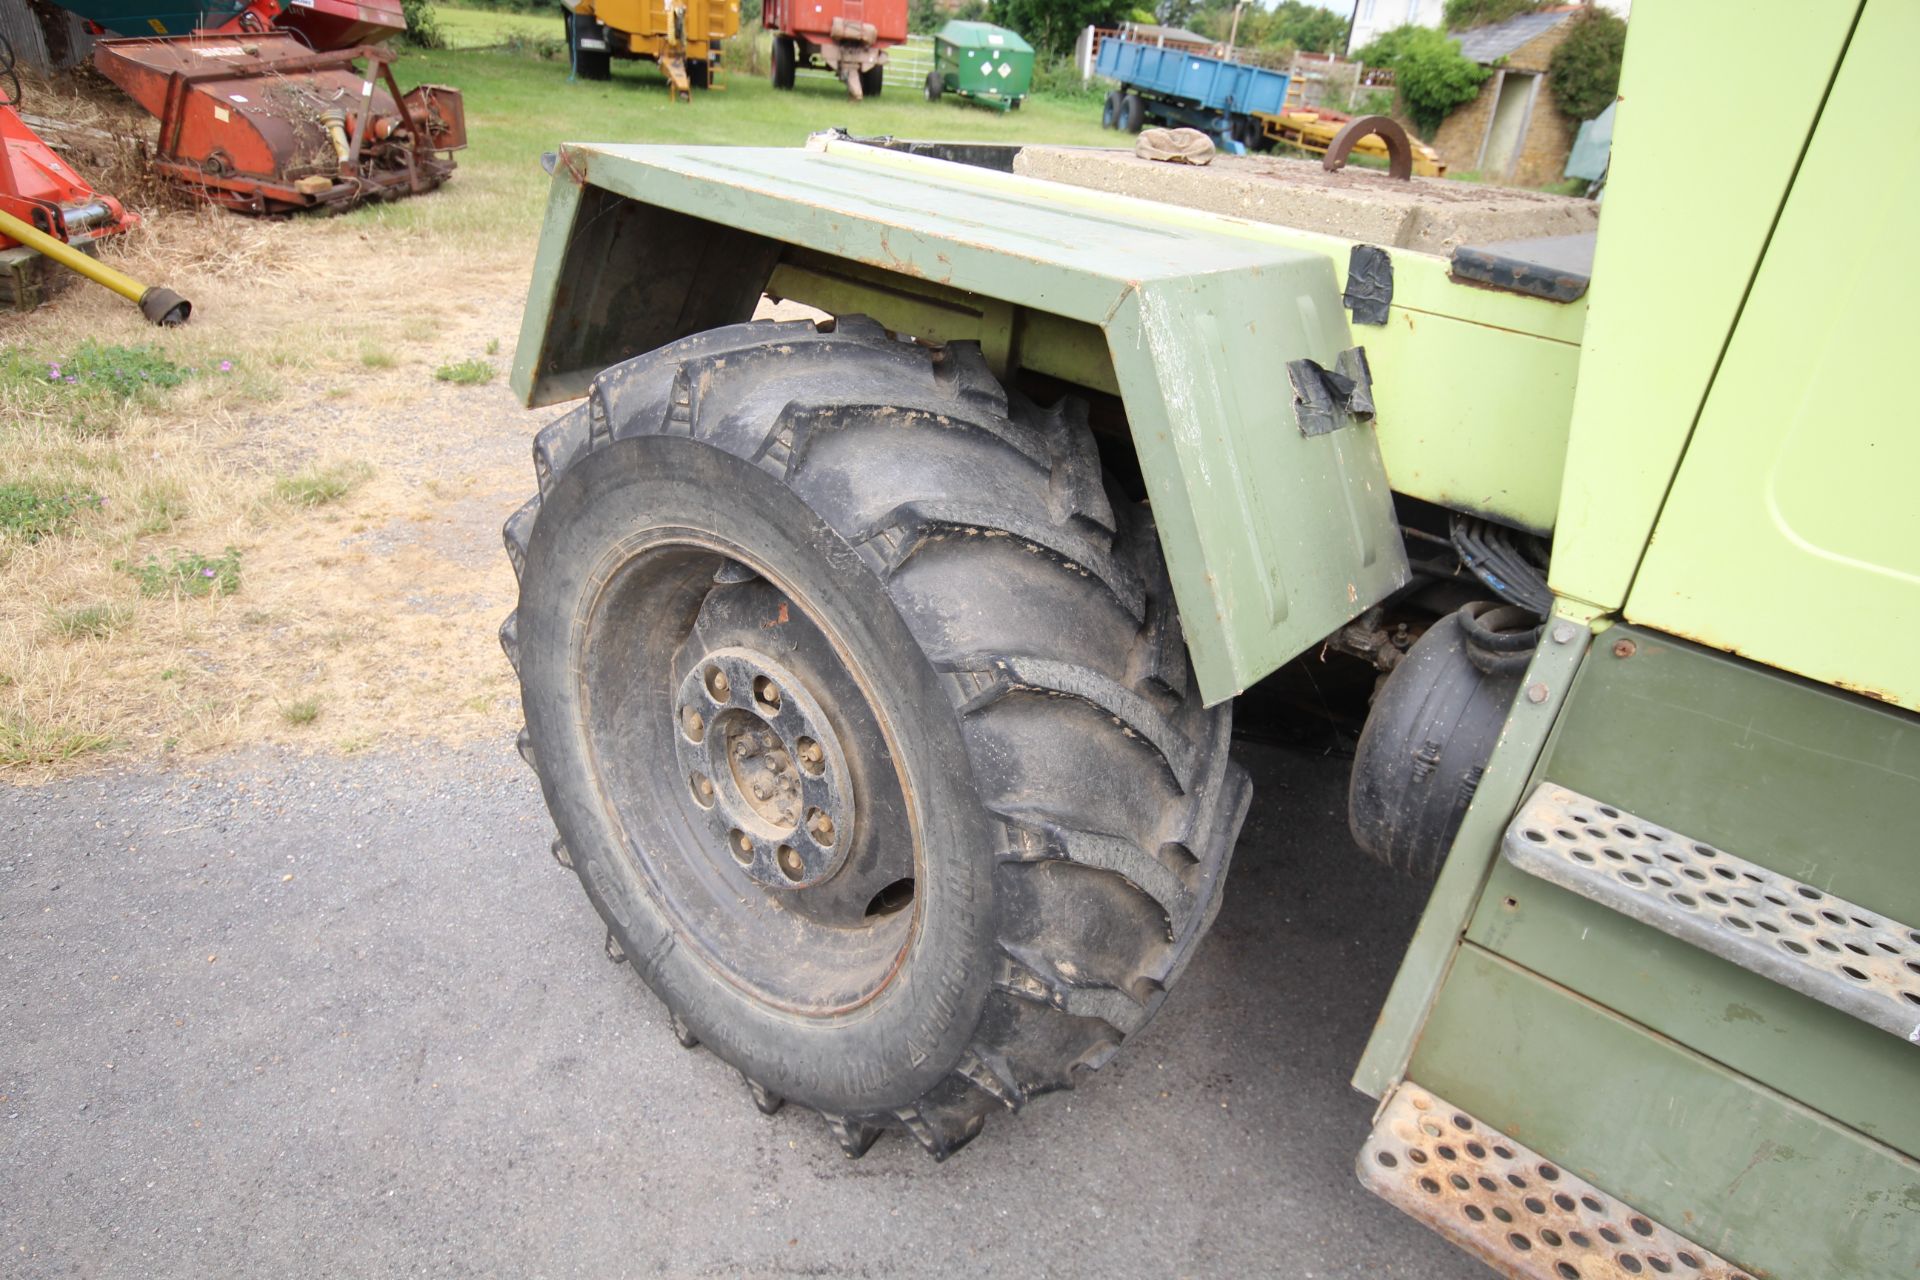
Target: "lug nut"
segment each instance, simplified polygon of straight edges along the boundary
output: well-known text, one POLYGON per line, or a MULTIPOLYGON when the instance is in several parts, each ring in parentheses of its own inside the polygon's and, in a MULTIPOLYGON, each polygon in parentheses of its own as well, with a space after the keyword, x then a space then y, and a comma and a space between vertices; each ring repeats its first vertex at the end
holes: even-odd
POLYGON ((803 878, 805 873, 804 863, 798 854, 791 846, 781 845, 776 853, 776 861, 783 874, 789 879, 797 881, 803 878))
POLYGON ((724 671, 716 667, 708 669, 706 680, 709 691, 716 700, 725 701, 730 695, 730 682, 724 671))

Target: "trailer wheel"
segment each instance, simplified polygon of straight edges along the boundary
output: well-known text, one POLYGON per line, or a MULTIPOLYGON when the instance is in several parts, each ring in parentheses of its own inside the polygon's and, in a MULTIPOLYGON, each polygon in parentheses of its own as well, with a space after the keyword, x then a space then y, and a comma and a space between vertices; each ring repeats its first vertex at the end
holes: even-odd
POLYGON ((1103 104, 1101 119, 1101 127, 1107 129, 1119 129, 1122 124, 1124 98, 1120 90, 1112 90, 1107 94, 1103 104))
POLYGON ((597 38, 604 42, 605 38, 597 20, 583 20, 570 11, 566 11, 565 18, 572 73, 575 78, 586 81, 606 81, 611 79, 611 54, 605 47, 596 50, 581 48, 582 38, 597 38))
POLYGON ((1127 93, 1122 105, 1122 127, 1125 132, 1136 134, 1142 130, 1146 119, 1146 108, 1144 100, 1136 93, 1127 93))
POLYGON ((708 61, 703 59, 688 60, 685 65, 690 87, 696 90, 704 90, 709 87, 710 79, 710 65, 708 61))
POLYGON ((881 96, 884 85, 885 64, 879 64, 860 72, 861 92, 863 98, 875 98, 881 96))
POLYGON ((926 77, 924 89, 926 100, 930 102, 937 102, 941 97, 944 91, 944 83, 938 71, 930 71, 926 77))
POLYGON ((794 38, 788 35, 778 33, 774 38, 771 57, 771 81, 775 90, 790 90, 794 87, 796 58, 794 38))
POLYGON ((501 641, 520 678, 527 728, 520 739, 561 835, 555 854, 577 874, 608 929, 607 954, 628 960, 663 1002, 682 1044, 704 1043, 741 1072, 762 1111, 792 1100, 820 1111, 847 1154, 861 1155, 883 1128, 904 1128, 938 1159, 972 1139, 988 1114, 1074 1084, 1151 1018, 1212 920, 1250 786, 1229 758, 1230 708, 1201 705, 1150 517, 1108 493, 1081 401, 1042 407, 998 384, 971 342, 939 348, 896 340, 860 316, 822 333, 806 322, 741 324, 696 335, 605 371, 584 403, 540 431, 533 453, 540 493, 506 523, 505 539, 521 588, 501 641))

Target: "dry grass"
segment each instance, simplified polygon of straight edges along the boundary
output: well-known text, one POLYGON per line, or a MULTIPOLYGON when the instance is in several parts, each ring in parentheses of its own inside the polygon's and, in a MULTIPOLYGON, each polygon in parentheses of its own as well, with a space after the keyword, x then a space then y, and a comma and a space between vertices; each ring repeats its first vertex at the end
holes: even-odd
POLYGON ((525 442, 549 414, 519 411, 504 387, 437 385, 431 371, 514 339, 517 314, 498 300, 523 295, 539 209, 508 235, 462 206, 494 203, 480 184, 451 187, 414 203, 439 205, 430 217, 399 207, 326 220, 263 221, 157 201, 138 208, 144 221, 103 256, 142 280, 169 284, 196 304, 191 325, 158 331, 107 291, 74 285, 32 315, 0 314, 0 350, 32 369, 65 358, 84 343, 152 347, 162 359, 197 372, 175 388, 122 398, 85 396, 0 375, 0 485, 83 498, 33 538, 0 536, 0 770, 26 781, 109 760, 201 753, 269 739, 352 753, 392 736, 508 737, 518 707, 494 634, 514 592, 497 529, 531 481, 525 442), (232 592, 142 594, 141 566, 217 562, 230 547, 244 568, 232 592))

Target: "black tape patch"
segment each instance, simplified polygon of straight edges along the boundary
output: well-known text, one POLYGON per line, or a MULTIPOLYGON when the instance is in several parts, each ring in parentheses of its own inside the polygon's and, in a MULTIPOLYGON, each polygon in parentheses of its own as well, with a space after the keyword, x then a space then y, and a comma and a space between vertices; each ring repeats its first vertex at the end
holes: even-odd
POLYGON ((1387 323, 1393 292, 1393 276, 1391 256, 1385 249, 1365 244, 1356 244, 1351 249, 1347 282, 1342 301, 1356 323, 1383 325, 1387 323))
POLYGON ((1294 408, 1301 435, 1310 437, 1327 434, 1351 422, 1371 422, 1376 415, 1371 393, 1371 375, 1364 348, 1356 347, 1341 352, 1332 371, 1309 359, 1293 360, 1286 366, 1294 394, 1294 408))

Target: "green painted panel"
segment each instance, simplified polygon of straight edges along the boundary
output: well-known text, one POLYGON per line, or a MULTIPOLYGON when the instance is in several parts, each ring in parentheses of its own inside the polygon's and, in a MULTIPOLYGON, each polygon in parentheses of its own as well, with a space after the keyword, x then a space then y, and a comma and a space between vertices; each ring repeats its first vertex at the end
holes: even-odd
POLYGON ((1626 606, 1629 618, 1909 708, 1920 709, 1920 665, 1914 638, 1920 623, 1920 506, 1912 491, 1920 470, 1920 436, 1911 398, 1912 329, 1899 319, 1905 301, 1920 292, 1920 263, 1910 244, 1920 203, 1920 164, 1889 152, 1883 129, 1920 37, 1920 8, 1904 0, 1874 0, 1866 6, 1740 320, 1626 606))
POLYGON ((1559 711, 1569 697, 1574 673, 1592 637, 1585 620, 1557 613, 1531 663, 1522 687, 1543 690, 1541 702, 1524 696, 1517 699, 1438 878, 1351 1083, 1369 1096, 1382 1097, 1400 1078, 1481 894, 1507 823, 1529 787, 1559 711))
POLYGON ((1393 308, 1383 329, 1356 328, 1357 339, 1367 345, 1381 411, 1376 428, 1392 488, 1453 509, 1485 514, 1546 534, 1553 526, 1560 490, 1565 447, 1580 351, 1569 344, 1502 331, 1449 317, 1393 308))
POLYGON ((1497 863, 1469 932, 1469 940, 1803 1104, 1907 1154, 1920 1157, 1920 1055, 1913 1045, 1736 965, 1520 871, 1503 861, 1497 863))
MULTIPOLYGON (((1550 579, 1558 592, 1610 609, 1621 605, 1701 405, 1847 37, 1858 5, 1827 0, 1692 0, 1640 6, 1630 25, 1604 215, 1599 239, 1550 579), (1714 120, 1740 123, 1713 129, 1711 143, 1677 121, 1698 120, 1702 102, 1712 102, 1714 120)), ((1885 128, 1857 115, 1852 126, 1880 142, 1863 177, 1913 169, 1889 152, 1885 128)), ((1827 231, 1828 244, 1844 242, 1853 219, 1843 214, 1827 231)), ((1770 357, 1792 365, 1795 351, 1781 346, 1770 357)))
POLYGON ((1920 801, 1920 718, 1634 626, 1609 630, 1582 671, 1544 771, 1552 780, 1725 847, 1779 873, 1798 878, 1892 917, 1920 925, 1920 836, 1916 836, 1916 801, 1920 801), (1622 640, 1633 644, 1628 658, 1614 654, 1622 640))
POLYGON ((1910 1280, 1920 1267, 1920 1164, 1470 944, 1458 956, 1409 1070, 1408 1077, 1697 1242, 1760 1275, 1792 1280, 1910 1280))
MULTIPOLYGON (((1374 432, 1362 422, 1310 437, 1298 428, 1285 365, 1307 356, 1330 368, 1352 341, 1333 269, 1325 255, 1194 225, 1055 203, 1042 185, 981 187, 964 167, 928 162, 916 170, 875 162, 876 150, 567 146, 559 158, 563 179, 626 198, 662 236, 634 235, 606 260, 573 263, 550 244, 581 233, 584 214, 550 217, 516 366, 516 388, 534 402, 593 373, 577 339, 582 313, 631 344, 644 329, 677 337, 673 318, 698 306, 699 287, 662 291, 700 242, 734 236, 742 256, 804 249, 810 260, 856 264, 905 285, 924 282, 931 302, 972 307, 989 357, 1005 368, 1026 335, 1036 344, 1094 325, 1102 330, 1147 480, 1201 690, 1210 704, 1230 697, 1406 583, 1408 571, 1374 432), (1023 336, 1015 310, 1057 318, 1023 336), (569 280, 593 297, 592 307, 565 295, 569 280)), ((754 291, 779 268, 771 258, 754 291)), ((1069 358, 1084 363, 1089 353, 1078 343, 1069 358)))

